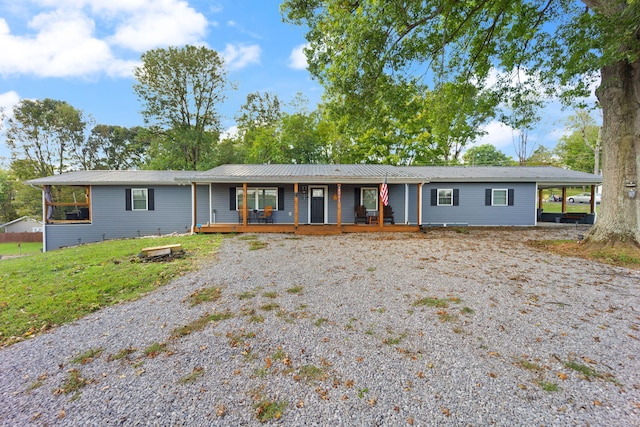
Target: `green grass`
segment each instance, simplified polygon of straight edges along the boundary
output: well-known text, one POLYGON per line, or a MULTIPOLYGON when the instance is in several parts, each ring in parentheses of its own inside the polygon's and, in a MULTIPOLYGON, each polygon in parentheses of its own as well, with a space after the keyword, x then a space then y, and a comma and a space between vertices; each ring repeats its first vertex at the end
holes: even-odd
POLYGON ((0 243, 0 256, 7 255, 7 256, 24 255, 36 254, 41 253, 42 249, 42 242, 28 242, 26 243, 0 243))
POLYGON ((154 239, 134 239, 109 241, 57 250, 26 257, 2 260, 0 272, 0 346, 7 345, 48 329, 83 317, 103 307, 139 298, 143 294, 165 284, 188 271, 198 268, 198 260, 214 253, 223 238, 218 235, 195 235, 190 236, 170 236, 154 239), (159 246, 174 243, 181 243, 187 256, 167 262, 143 262, 137 256, 141 249, 148 246, 159 246))
POLYGON ((447 300, 441 300, 437 298, 426 297, 421 299, 414 301, 413 306, 425 306, 443 308, 447 308, 449 305, 447 300))

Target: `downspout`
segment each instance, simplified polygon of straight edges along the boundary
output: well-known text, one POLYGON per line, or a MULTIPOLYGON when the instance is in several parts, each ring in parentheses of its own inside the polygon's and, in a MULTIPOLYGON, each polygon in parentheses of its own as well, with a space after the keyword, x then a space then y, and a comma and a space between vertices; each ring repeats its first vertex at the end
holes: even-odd
POLYGON ((197 203, 196 188, 196 184, 197 183, 193 182, 191 183, 192 187, 192 219, 191 234, 193 235, 195 232, 197 217, 197 203))

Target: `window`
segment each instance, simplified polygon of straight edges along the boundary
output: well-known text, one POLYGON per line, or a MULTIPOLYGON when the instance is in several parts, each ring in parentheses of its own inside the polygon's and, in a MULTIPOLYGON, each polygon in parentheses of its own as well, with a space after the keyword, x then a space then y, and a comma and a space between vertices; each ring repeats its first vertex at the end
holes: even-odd
POLYGON ((131 193, 132 197, 132 210, 148 210, 148 189, 132 189, 131 193))
POLYGON ((515 189, 495 189, 487 188, 485 191, 485 206, 514 206, 515 198, 515 189))
POLYGON ((365 207, 367 211, 378 211, 378 189, 375 187, 368 188, 361 188, 361 204, 365 207))
POLYGON ((492 192, 492 206, 507 206, 508 204, 508 190, 506 189, 493 189, 492 192))
MULTIPOLYGON (((250 210, 264 210, 264 206, 272 206, 274 210, 278 209, 278 188, 247 188, 247 208, 250 210)), ((236 210, 242 210, 244 206, 244 199, 243 201, 244 193, 243 188, 237 186, 236 191, 236 210)))
POLYGON ((438 189, 438 193, 437 205, 440 206, 453 206, 453 189, 438 189))

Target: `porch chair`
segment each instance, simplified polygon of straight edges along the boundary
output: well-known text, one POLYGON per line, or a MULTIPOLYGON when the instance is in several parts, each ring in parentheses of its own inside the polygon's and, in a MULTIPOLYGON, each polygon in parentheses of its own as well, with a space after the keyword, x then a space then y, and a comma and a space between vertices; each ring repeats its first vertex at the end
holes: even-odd
POLYGON ((390 205, 388 205, 383 207, 383 219, 385 223, 395 224, 393 211, 390 205))
POLYGON ((273 207, 271 206, 265 206, 263 213, 259 216, 259 220, 265 222, 265 224, 269 222, 273 223, 273 214, 272 216, 273 211, 273 207))
POLYGON ((361 205, 355 207, 355 221, 354 219, 355 224, 366 224, 367 222, 367 211, 365 206, 361 205))
MULTIPOLYGON (((237 211, 238 213, 238 223, 241 224, 243 223, 243 214, 244 210, 242 208, 237 211)), ((251 212, 249 211, 247 211, 247 223, 250 223, 252 218, 251 216, 251 212)))

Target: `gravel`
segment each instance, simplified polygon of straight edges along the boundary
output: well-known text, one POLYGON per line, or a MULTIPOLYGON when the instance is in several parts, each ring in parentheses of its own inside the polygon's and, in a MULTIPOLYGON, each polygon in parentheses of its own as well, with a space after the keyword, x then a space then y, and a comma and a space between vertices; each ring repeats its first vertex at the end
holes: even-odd
POLYGON ((585 229, 562 227, 545 229, 435 229, 422 234, 355 234, 332 236, 259 235, 254 238, 267 246, 251 251, 250 235, 225 238, 217 255, 203 264, 201 270, 184 276, 134 302, 109 307, 78 321, 0 351, 0 425, 101 425, 260 425, 260 416, 270 425, 431 425, 474 426, 555 425, 640 425, 640 272, 539 251, 525 244, 529 239, 574 238, 585 229), (175 338, 176 330, 208 314, 226 314, 187 335, 175 338), (221 288, 222 298, 192 306, 188 297, 203 288, 221 288), (67 381, 76 374, 82 387, 72 391, 67 381), (76 359, 93 351, 95 356, 83 362, 76 359), (146 354, 154 343, 160 352, 146 354))

